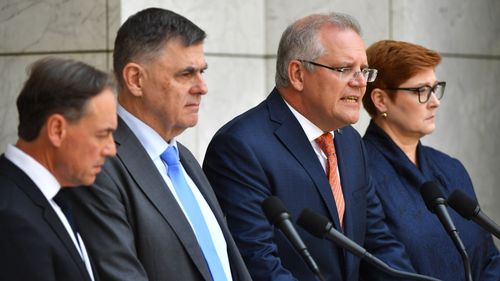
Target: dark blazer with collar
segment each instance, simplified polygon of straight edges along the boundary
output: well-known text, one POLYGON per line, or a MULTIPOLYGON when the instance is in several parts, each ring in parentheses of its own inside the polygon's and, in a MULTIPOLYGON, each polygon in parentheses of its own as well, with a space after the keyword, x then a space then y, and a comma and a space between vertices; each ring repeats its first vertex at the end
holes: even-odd
POLYGON ((35 184, 23 171, 2 155, 0 159, 0 280, 28 280, 47 281, 51 280, 70 281, 91 281, 83 261, 63 224, 42 193, 35 184))
MULTIPOLYGON (((446 198, 457 188, 472 198, 476 198, 472 183, 468 173, 460 161, 419 142, 417 146, 417 156, 419 167, 413 164, 404 153, 383 130, 372 121, 369 126, 363 138, 368 154, 368 163, 373 175, 373 180, 378 183, 376 187, 376 192, 380 199, 386 214, 388 225, 392 232, 405 246, 414 267, 419 273, 438 278, 444 281, 451 281, 464 280, 465 275, 462 258, 436 216, 427 209, 418 188, 426 181, 439 181, 446 198)), ((473 280, 482 281, 500 281, 500 254, 493 242, 491 235, 482 229, 476 224, 463 218, 452 209, 448 208, 449 214, 460 236, 469 257, 473 280)))
MULTIPOLYGON (((117 148, 117 155, 107 160, 95 183, 91 188, 81 187, 71 190, 70 198, 72 198, 80 231, 92 239, 84 242, 93 254, 98 273, 103 280, 130 281, 211 280, 209 271, 193 231, 176 200, 138 139, 120 117, 114 137, 117 148)), ((228 254, 234 281, 250 281, 248 272, 227 227, 222 212, 211 187, 195 158, 182 144, 178 143, 181 163, 208 203, 220 225, 226 241, 228 254)))
MULTIPOLYGON (((216 193, 227 218, 230 229, 254 280, 312 280, 317 280, 281 232, 271 226, 266 219, 261 209, 261 202, 271 195, 278 196, 288 209, 293 219, 296 219, 304 208, 310 208, 332 220, 336 229, 340 229, 336 207, 327 177, 311 145, 299 123, 275 89, 266 100, 254 108, 236 118, 221 128, 213 138, 208 148, 203 167, 216 193)), ((335 142, 341 180, 346 206, 343 231, 346 236, 363 246, 380 258, 401 269, 412 270, 406 257, 402 245, 394 240, 383 221, 383 212, 368 175, 360 136, 352 127, 347 126, 335 133, 335 142)), ((358 280, 360 269, 360 259, 345 252, 329 241, 316 238, 297 227, 299 233, 327 280, 358 280)), ((367 270, 371 275, 369 280, 377 280, 376 272, 367 270)))

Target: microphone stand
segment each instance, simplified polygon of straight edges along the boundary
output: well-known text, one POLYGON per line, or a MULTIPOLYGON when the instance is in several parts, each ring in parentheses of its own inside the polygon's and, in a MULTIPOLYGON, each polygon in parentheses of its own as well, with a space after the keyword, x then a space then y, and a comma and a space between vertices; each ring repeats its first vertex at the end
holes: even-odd
POLYGON ((325 217, 316 213, 310 209, 306 208, 302 212, 298 218, 297 223, 311 234, 319 238, 325 238, 333 242, 337 245, 369 263, 381 271, 393 277, 409 280, 440 281, 439 279, 414 273, 406 272, 394 269, 376 257, 371 254, 364 248, 348 238, 334 228, 332 223, 325 217))
MULTIPOLYGON (((339 241, 332 236, 327 235, 324 237, 333 242, 359 257, 372 265, 381 271, 387 274, 392 277, 395 277, 408 280, 431 281, 441 281, 440 279, 434 278, 429 276, 412 273, 399 270, 392 268, 382 261, 376 257, 371 254, 363 248, 357 245, 363 252, 355 251, 350 247, 346 247, 342 241, 339 241)), ((471 279, 467 281, 472 281, 471 279)))
POLYGON ((447 206, 439 181, 429 181, 424 183, 420 187, 420 192, 427 208, 438 217, 446 233, 448 233, 460 255, 463 261, 466 281, 472 281, 471 267, 467 253, 456 228, 447 210, 447 206))
POLYGON ((473 281, 472 278, 472 273, 469 258, 464 246, 461 240, 458 235, 457 231, 453 231, 449 233, 457 249, 460 249, 459 252, 463 261, 464 267, 465 276, 465 280, 469 281, 473 281))

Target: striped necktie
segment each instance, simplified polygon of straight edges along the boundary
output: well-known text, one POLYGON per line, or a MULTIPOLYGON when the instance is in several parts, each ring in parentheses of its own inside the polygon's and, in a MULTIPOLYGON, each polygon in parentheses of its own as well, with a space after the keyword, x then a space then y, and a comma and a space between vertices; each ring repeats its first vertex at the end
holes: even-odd
POLYGON ((326 171, 331 188, 332 193, 334 198, 341 226, 343 225, 343 220, 345 209, 345 203, 341 186, 340 179, 338 172, 337 161, 333 139, 332 134, 328 132, 315 139, 316 142, 327 157, 326 167, 326 171))

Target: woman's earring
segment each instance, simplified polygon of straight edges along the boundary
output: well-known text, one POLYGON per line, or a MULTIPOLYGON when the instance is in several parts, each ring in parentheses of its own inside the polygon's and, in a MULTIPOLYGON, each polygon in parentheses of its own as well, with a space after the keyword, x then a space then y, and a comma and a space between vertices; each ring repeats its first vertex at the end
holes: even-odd
POLYGON ((380 114, 383 118, 387 118, 388 115, 387 112, 381 112, 380 114))

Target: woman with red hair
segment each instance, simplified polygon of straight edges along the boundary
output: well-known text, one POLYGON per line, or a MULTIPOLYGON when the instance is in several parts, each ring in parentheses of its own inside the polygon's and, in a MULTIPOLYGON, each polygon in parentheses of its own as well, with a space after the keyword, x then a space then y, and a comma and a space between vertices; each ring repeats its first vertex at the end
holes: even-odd
MULTIPOLYGON (((366 146, 370 171, 376 183, 377 193, 385 210, 387 223, 393 233, 404 245, 417 272, 447 281, 464 280, 465 276, 462 258, 436 216, 427 210, 418 188, 426 181, 438 181, 447 197, 454 189, 460 189, 469 196, 475 198, 472 182, 465 168, 458 160, 430 147, 424 146, 420 140, 423 136, 433 133, 435 126, 436 116, 447 82, 437 80, 435 70, 442 57, 436 52, 415 44, 390 40, 384 40, 375 43, 366 50, 370 68, 378 69, 378 77, 373 83, 369 83, 362 103, 372 118, 363 140, 366 146)), ((473 280, 500 280, 500 256, 491 236, 472 222, 464 219, 450 209, 450 214, 459 232, 470 260, 473 280)))

